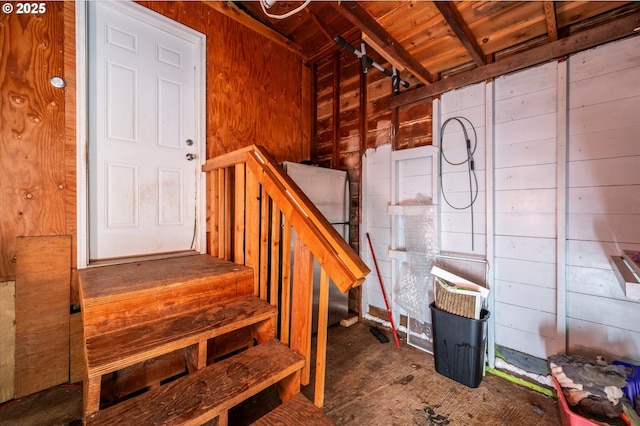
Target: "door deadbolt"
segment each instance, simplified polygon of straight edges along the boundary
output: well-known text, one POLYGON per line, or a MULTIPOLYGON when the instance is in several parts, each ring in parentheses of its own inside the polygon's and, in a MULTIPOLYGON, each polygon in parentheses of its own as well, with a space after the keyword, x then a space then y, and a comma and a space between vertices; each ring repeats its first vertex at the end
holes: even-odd
POLYGON ((196 155, 191 153, 187 153, 189 154, 186 154, 186 159, 189 161, 193 161, 196 157, 196 155))
POLYGON ((186 141, 186 145, 188 146, 192 146, 194 145, 194 141, 191 139, 187 139, 186 141))

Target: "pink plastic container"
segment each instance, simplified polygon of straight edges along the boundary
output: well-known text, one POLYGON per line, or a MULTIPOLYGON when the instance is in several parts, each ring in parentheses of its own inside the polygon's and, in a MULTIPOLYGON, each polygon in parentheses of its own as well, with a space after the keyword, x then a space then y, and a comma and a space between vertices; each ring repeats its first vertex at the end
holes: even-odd
POLYGON ((554 376, 553 379, 558 395, 558 401, 561 420, 563 426, 600 426, 600 424, 593 421, 577 414, 572 411, 568 405, 566 401, 560 385, 554 376))

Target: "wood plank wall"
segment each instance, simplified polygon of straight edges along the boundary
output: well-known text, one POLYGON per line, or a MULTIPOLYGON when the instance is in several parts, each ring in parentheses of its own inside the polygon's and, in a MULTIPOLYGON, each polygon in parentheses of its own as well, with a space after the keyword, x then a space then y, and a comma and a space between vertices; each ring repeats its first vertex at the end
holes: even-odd
MULTIPOLYGON (((590 356, 601 355, 637 363, 640 340, 640 312, 638 300, 626 298, 609 264, 609 257, 625 249, 640 250, 639 212, 640 186, 640 146, 636 140, 640 129, 636 118, 640 105, 640 87, 635 83, 640 70, 640 35, 570 56, 567 61, 552 62, 443 94, 435 112, 440 123, 452 116, 467 117, 476 127, 479 142, 475 157, 480 190, 476 207, 475 250, 471 251, 469 211, 457 212, 441 203, 439 220, 442 249, 461 254, 488 255, 493 279, 489 284, 496 299, 490 316, 495 319, 495 343, 541 358, 562 351, 590 356)), ((365 226, 374 239, 374 247, 382 252, 390 245, 389 217, 385 207, 391 200, 389 193, 390 144, 370 151, 365 158, 364 187, 365 226)), ((445 192, 451 200, 468 201, 468 178, 454 176, 454 170, 443 166, 445 192)), ((380 308, 384 305, 373 281, 371 286, 365 285, 364 303, 380 308)), ((444 135, 454 144, 461 132, 453 126, 444 135)), ((389 275, 383 252, 379 257, 385 279, 389 275)), ((450 151, 458 159, 465 148, 450 151)))
POLYGON ((560 64, 554 62, 495 79, 495 139, 493 143, 494 159, 494 219, 495 263, 494 278, 495 300, 495 331, 497 344, 511 348, 542 358, 554 352, 562 342, 556 331, 556 295, 562 288, 555 276, 558 264, 557 241, 560 231, 556 225, 556 217, 559 212, 556 198, 563 190, 557 187, 558 156, 557 151, 556 124, 561 119, 557 109, 557 75, 560 64))
POLYGON ((569 58, 568 89, 568 111, 567 219, 567 298, 568 346, 570 350, 592 355, 600 354, 637 363, 640 359, 640 301, 626 298, 611 268, 609 259, 611 255, 620 255, 622 249, 640 250, 640 150, 638 112, 640 108, 640 35, 629 39, 580 53, 569 58))
POLYGON ((214 10, 202 2, 182 1, 168 2, 160 1, 139 1, 138 3, 202 33, 207 36, 207 155, 213 157, 252 144, 264 145, 278 161, 301 161, 309 148, 309 131, 302 126, 309 109, 303 105, 303 65, 300 57, 214 10))
POLYGON ((66 193, 75 189, 67 187, 67 165, 65 161, 65 90, 52 87, 48 80, 52 75, 64 76, 64 33, 63 2, 48 2, 46 13, 38 15, 1 14, 0 19, 0 39, 2 43, 2 55, 0 59, 0 90, 2 98, 0 109, 3 124, 0 130, 0 251, 0 281, 9 281, 15 277, 16 265, 16 236, 63 235, 67 233, 66 193))
MULTIPOLYGON (((391 79, 378 70, 370 66, 367 74, 362 73, 360 60, 350 52, 343 49, 316 64, 315 86, 316 90, 316 133, 312 141, 312 161, 322 166, 349 171, 351 196, 350 243, 354 249, 359 250, 360 202, 362 179, 362 157, 366 150, 388 144, 392 144, 394 149, 404 149, 432 144, 432 103, 430 99, 399 108, 395 111, 388 106, 388 99, 393 96, 391 79)), ((371 48, 366 53, 384 67, 391 70, 391 66, 371 48)), ((414 87, 417 81, 411 76, 404 72, 400 75, 414 87)))
MULTIPOLYGON (((2 47, 0 59, 0 116, 3 124, 0 130, 0 273, 2 317, 0 323, 13 324, 14 309, 13 291, 16 269, 16 238, 26 236, 71 236, 72 247, 68 254, 71 271, 70 301, 77 304, 76 273, 76 161, 75 12, 74 2, 45 2, 46 14, 0 14, 0 42, 2 47), (68 86, 57 90, 48 81, 54 75, 64 77, 68 86)), ((300 57, 200 3, 186 1, 182 2, 139 2, 207 35, 207 153, 212 156, 255 143, 266 146, 278 160, 298 161, 309 157, 309 95, 302 92, 309 88, 310 73, 303 65, 300 57)), ((15 368, 8 358, 13 358, 13 337, 4 332, 0 338, 1 367, 15 368)), ((0 395, 4 401, 14 394, 3 385, 14 380, 0 381, 0 395)))
MULTIPOLYGON (((23 270, 21 281, 15 282, 15 293, 9 289, 14 287, 18 259, 17 246, 18 237, 63 236, 68 240, 75 232, 75 140, 68 144, 66 129, 67 89, 54 88, 49 82, 50 76, 58 76, 68 79, 65 68, 65 4, 61 2, 45 2, 45 13, 20 15, 16 13, 0 15, 0 41, 3 45, 0 60, 0 114, 3 125, 0 129, 0 279, 5 290, 0 294, 1 322, 14 324, 0 333, 0 356, 7 379, 0 382, 0 400, 11 399, 15 394, 37 390, 40 377, 50 377, 47 386, 68 379, 68 363, 54 371, 54 378, 46 371, 31 373, 28 358, 21 352, 25 338, 36 347, 40 346, 42 334, 37 326, 21 319, 26 312, 16 313, 16 301, 30 303, 22 283, 32 281, 31 270, 23 270), (14 390, 14 371, 16 386, 14 390)), ((36 253, 41 260, 52 256, 68 268, 72 268, 72 250, 46 246, 36 253)), ((69 276, 57 282, 59 299, 67 316, 69 312, 69 276)), ((59 353, 54 347, 48 355, 61 360, 68 359, 68 348, 59 353)), ((35 253, 24 253, 24 258, 35 253)))

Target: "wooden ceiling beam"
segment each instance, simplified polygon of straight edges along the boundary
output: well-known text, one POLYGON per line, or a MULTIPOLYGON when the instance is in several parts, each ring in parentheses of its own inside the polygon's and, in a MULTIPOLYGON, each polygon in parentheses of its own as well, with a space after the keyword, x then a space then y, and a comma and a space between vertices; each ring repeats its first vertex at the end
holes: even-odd
POLYGON ((556 14, 554 1, 543 1, 542 5, 546 24, 549 41, 553 42, 558 40, 558 34, 556 14))
POLYGON ((473 34, 465 23, 463 18, 453 2, 445 1, 433 1, 433 3, 439 11, 469 54, 476 65, 482 66, 487 64, 486 56, 477 42, 473 34))
POLYGON ((314 12, 309 9, 311 8, 305 8, 303 11, 325 37, 329 42, 333 43, 333 36, 327 32, 327 31, 314 12))
POLYGON ((402 93, 389 99, 389 108, 401 106, 426 99, 443 93, 447 91, 483 81, 559 58, 609 42, 629 36, 640 36, 634 29, 640 27, 640 11, 591 29, 579 32, 558 40, 497 61, 450 77, 434 83, 428 86, 420 87, 402 93))
POLYGON ((230 2, 224 1, 203 1, 206 5, 220 13, 252 30, 279 45, 287 49, 301 57, 305 61, 308 59, 301 46, 271 28, 248 15, 230 2))
POLYGON ((434 81, 433 77, 429 71, 416 59, 404 49, 398 41, 394 38, 370 15, 356 2, 342 2, 339 4, 330 3, 335 10, 352 23, 362 32, 371 38, 376 45, 384 49, 386 55, 390 55, 395 61, 400 64, 424 84, 428 85, 434 81))

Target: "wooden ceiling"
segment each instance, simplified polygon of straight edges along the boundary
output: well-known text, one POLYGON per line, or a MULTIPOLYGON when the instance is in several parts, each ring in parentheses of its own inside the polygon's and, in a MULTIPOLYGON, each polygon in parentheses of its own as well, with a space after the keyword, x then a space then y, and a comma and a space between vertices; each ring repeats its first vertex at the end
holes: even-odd
MULTIPOLYGON (((212 7, 231 15, 300 55, 308 63, 319 63, 341 47, 334 42, 334 36, 339 35, 359 49, 361 37, 367 42, 367 54, 374 50, 420 85, 429 86, 455 75, 481 70, 489 66, 503 73, 510 71, 509 62, 517 69, 519 63, 512 58, 546 47, 545 55, 558 57, 614 39, 640 33, 640 2, 626 1, 437 1, 313 1, 299 12, 285 19, 280 20, 267 17, 258 1, 208 2, 212 7)), ((282 14, 298 7, 303 2, 277 1, 267 12, 274 14, 282 14)))

